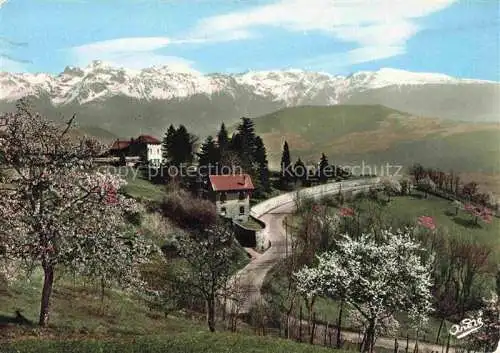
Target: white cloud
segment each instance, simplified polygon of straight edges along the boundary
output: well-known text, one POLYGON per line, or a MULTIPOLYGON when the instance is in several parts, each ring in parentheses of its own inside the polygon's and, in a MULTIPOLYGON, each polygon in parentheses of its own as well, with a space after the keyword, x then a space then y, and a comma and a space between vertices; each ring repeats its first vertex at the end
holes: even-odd
POLYGON ((142 52, 144 52, 156 50, 166 46, 172 42, 168 37, 134 37, 130 38, 122 38, 96 42, 72 48, 73 52, 79 55, 95 55, 101 53, 105 54, 110 53, 142 52))
POLYGON ((25 72, 26 68, 24 64, 18 61, 12 60, 7 57, 0 55, 0 71, 7 72, 25 72))
MULTIPOLYGON (((328 35, 338 40, 354 44, 355 48, 349 51, 328 56, 334 58, 344 66, 387 58, 405 53, 407 41, 421 29, 414 20, 450 6, 455 0, 281 0, 276 3, 254 7, 249 9, 210 17, 203 19, 183 36, 178 38, 158 37, 122 38, 92 43, 72 48, 71 52, 79 65, 86 65, 92 60, 97 59, 129 67, 143 67, 168 63, 179 65, 187 69, 193 63, 181 58, 159 55, 157 50, 174 45, 197 44, 209 44, 253 38, 258 35, 256 30, 268 27, 277 27, 293 32, 314 32, 328 35)), ((326 57, 318 57, 314 61, 321 62, 326 57)))
POLYGON ((356 44, 359 48, 344 54, 346 59, 352 60, 349 64, 375 60, 379 58, 398 55, 404 52, 405 42, 418 32, 419 28, 413 21, 450 6, 455 0, 283 0, 272 4, 259 6, 252 9, 210 17, 201 21, 194 31, 200 36, 212 37, 225 33, 235 31, 245 31, 250 37, 252 29, 265 26, 283 28, 290 31, 303 32, 319 32, 330 35, 339 40, 356 44))
POLYGON ((122 38, 91 43, 71 48, 70 52, 74 61, 79 66, 85 66, 89 64, 94 60, 101 60, 113 66, 135 69, 156 66, 169 66, 178 71, 194 71, 191 67, 193 62, 179 57, 157 54, 157 50, 172 44, 179 44, 180 40, 175 40, 165 37, 132 37, 130 38, 122 38))
POLYGON ((134 69, 141 69, 146 67, 161 66, 167 66, 178 72, 197 72, 192 68, 193 62, 180 57, 154 54, 155 53, 134 53, 130 54, 125 54, 104 60, 113 66, 134 69))
POLYGON ((0 9, 5 3, 9 0, 0 0, 0 9))

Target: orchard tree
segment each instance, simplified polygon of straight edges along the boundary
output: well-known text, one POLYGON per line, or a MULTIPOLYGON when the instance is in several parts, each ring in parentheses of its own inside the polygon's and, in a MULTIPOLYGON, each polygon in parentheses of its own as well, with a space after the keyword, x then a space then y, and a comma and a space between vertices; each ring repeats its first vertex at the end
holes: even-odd
POLYGON ((56 270, 64 267, 78 274, 112 278, 125 282, 138 275, 137 266, 144 261, 149 249, 140 237, 127 231, 125 216, 136 211, 136 203, 119 195, 118 190, 123 183, 118 177, 97 172, 93 166, 93 158, 101 153, 101 149, 95 141, 87 139, 75 140, 70 133, 72 118, 64 128, 48 121, 33 111, 26 101, 19 101, 16 112, 3 114, 0 119, 4 133, 0 137, 0 153, 3 159, 2 168, 6 177, 0 188, 0 238, 5 245, 7 259, 24 261, 31 268, 39 265, 43 270, 43 285, 40 308, 39 324, 46 327, 49 321, 51 296, 56 270), (112 269, 112 274, 107 272, 112 269))
POLYGON ((410 176, 411 174, 414 178, 416 183, 418 184, 420 180, 424 178, 426 175, 425 170, 423 166, 417 163, 418 164, 414 164, 410 169, 410 176))
POLYGON ((384 190, 384 191, 388 197, 388 201, 389 203, 391 199, 391 195, 394 195, 401 194, 402 190, 402 186, 401 186, 400 182, 392 178, 385 178, 382 182, 382 186, 384 190))
POLYGON ((231 246, 233 238, 233 233, 227 227, 222 224, 214 224, 200 231, 196 231, 191 235, 178 238, 179 246, 179 254, 187 262, 187 269, 178 274, 180 290, 186 295, 190 295, 204 300, 206 304, 207 323, 210 331, 215 332, 215 313, 217 300, 221 292, 225 290, 231 274, 232 253, 231 246))
POLYGON ((472 204, 469 203, 464 205, 464 210, 472 216, 474 225, 478 225, 480 220, 485 223, 491 223, 493 215, 491 210, 489 208, 480 206, 476 206, 472 204))
POLYGON ((436 186, 429 176, 427 176, 418 180, 417 185, 420 190, 424 191, 425 197, 426 198, 428 197, 428 193, 434 191, 436 188, 436 186))
POLYGON ((464 209, 464 205, 461 201, 457 200, 453 200, 455 201, 452 201, 452 205, 455 210, 455 216, 457 216, 459 211, 460 210, 464 209))
POLYGON ((304 292, 309 292, 311 297, 319 294, 331 297, 342 297, 345 302, 357 311, 364 322, 365 332, 363 351, 373 352, 377 328, 388 318, 393 318, 396 312, 407 312, 416 324, 420 325, 427 320, 427 316, 431 309, 431 262, 425 260, 422 255, 425 250, 417 243, 412 240, 410 230, 393 232, 384 230, 381 235, 366 234, 355 240, 346 235, 337 242, 334 250, 318 256, 318 266, 302 268, 296 275, 299 291, 304 292), (304 279, 312 279, 316 282, 314 287, 309 281, 304 279))

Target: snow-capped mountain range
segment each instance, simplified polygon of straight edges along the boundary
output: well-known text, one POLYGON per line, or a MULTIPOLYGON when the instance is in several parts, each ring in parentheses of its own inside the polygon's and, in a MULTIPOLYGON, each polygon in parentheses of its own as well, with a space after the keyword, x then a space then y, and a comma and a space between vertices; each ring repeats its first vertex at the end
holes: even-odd
POLYGON ((237 121, 241 116, 256 117, 281 109, 300 105, 375 104, 382 105, 418 116, 426 116, 458 120, 479 121, 499 121, 499 108, 500 85, 496 82, 453 78, 442 74, 417 73, 386 68, 375 72, 359 72, 346 76, 299 70, 245 72, 241 74, 212 74, 206 75, 193 71, 177 71, 166 66, 136 70, 114 67, 96 60, 85 68, 68 67, 59 75, 0 72, 0 112, 15 110, 15 100, 25 96, 30 96, 37 109, 47 116, 54 118, 77 114, 79 124, 104 129, 118 136, 133 136, 139 131, 160 135, 169 124, 184 124, 196 133, 203 134, 214 131, 221 121, 231 124, 237 121))
POLYGON ((166 66, 135 70, 113 67, 100 61, 96 61, 84 68, 68 67, 59 75, 0 72, 0 100, 13 101, 25 96, 47 96, 55 106, 73 103, 83 104, 95 101, 101 101, 114 96, 124 96, 146 101, 157 100, 183 99, 200 94, 209 96, 217 94, 235 95, 237 90, 243 88, 259 96, 282 102, 288 106, 307 104, 318 96, 323 96, 324 104, 338 104, 355 93, 392 86, 398 86, 440 84, 488 84, 493 82, 453 78, 442 74, 416 73, 393 69, 384 69, 374 72, 359 72, 346 77, 300 70, 274 71, 261 71, 227 75, 221 74, 204 75, 195 71, 187 72, 176 72, 166 66))

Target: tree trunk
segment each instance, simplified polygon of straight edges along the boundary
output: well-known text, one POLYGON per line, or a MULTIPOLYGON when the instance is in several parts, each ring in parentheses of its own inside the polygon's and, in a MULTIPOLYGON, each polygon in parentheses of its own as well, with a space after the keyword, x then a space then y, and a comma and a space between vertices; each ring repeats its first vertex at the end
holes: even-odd
POLYGON ((366 341, 364 347, 364 352, 374 353, 373 352, 375 337, 375 320, 370 320, 366 331, 366 341))
POLYGON ((337 348, 341 348, 342 345, 341 340, 341 332, 342 318, 344 301, 342 300, 341 300, 339 313, 337 323, 337 336, 336 340, 337 348))
POLYGON ((444 318, 442 318, 440 324, 438 331, 436 340, 435 344, 439 344, 440 335, 441 333, 444 321, 444 318))
POLYGON ((48 326, 49 317, 50 313, 50 299, 52 291, 53 286, 54 274, 54 268, 52 264, 48 264, 45 260, 43 264, 44 274, 44 280, 42 292, 40 312, 39 321, 39 326, 45 327, 48 326))
POLYGON ((207 300, 207 322, 210 332, 215 332, 215 298, 211 298, 207 300))

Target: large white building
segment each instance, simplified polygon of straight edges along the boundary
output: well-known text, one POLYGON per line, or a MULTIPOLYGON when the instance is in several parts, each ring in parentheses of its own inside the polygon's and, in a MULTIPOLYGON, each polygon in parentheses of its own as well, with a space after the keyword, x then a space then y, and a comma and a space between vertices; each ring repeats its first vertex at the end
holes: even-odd
POLYGON ((155 166, 160 166, 162 159, 162 146, 160 140, 157 139, 149 135, 140 135, 137 139, 132 138, 129 140, 116 140, 111 147, 110 152, 111 155, 119 157, 138 157, 149 164, 155 166))

